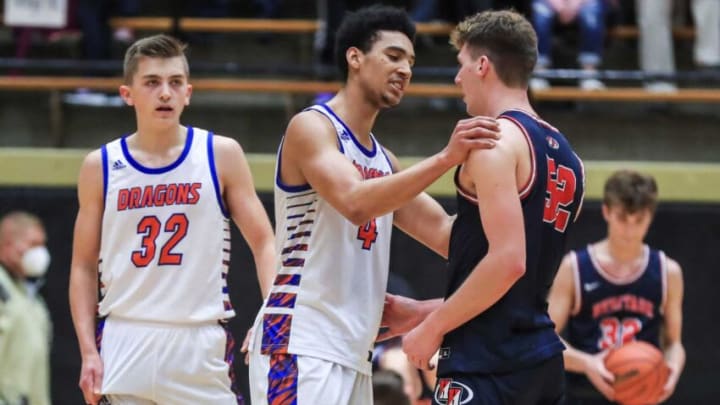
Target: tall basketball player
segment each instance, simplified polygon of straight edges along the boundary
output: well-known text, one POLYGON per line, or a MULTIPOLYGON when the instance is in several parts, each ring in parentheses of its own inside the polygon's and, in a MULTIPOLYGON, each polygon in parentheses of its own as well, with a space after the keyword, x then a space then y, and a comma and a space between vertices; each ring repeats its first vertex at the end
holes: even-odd
POLYGON ((673 393, 685 362, 685 352, 681 338, 683 282, 681 269, 678 263, 665 255, 662 251, 650 248, 644 242, 657 205, 657 186, 654 178, 634 171, 622 170, 611 175, 605 183, 602 212, 607 225, 607 237, 582 249, 569 253, 562 262, 550 294, 550 314, 559 332, 565 330, 567 349, 564 354, 568 378, 569 404, 610 404, 615 397, 612 385, 613 375, 604 367, 604 358, 610 349, 634 340, 644 341, 663 349, 670 374, 658 403, 664 401, 673 393))
POLYGON ((435 404, 558 404, 564 398, 562 344, 555 332, 547 310, 546 297, 564 252, 565 240, 580 210, 584 193, 584 174, 581 162, 564 136, 534 112, 527 95, 528 82, 537 58, 537 40, 531 24, 518 13, 509 11, 488 11, 469 17, 458 25, 452 37, 458 52, 459 68, 455 80, 462 90, 468 113, 473 116, 486 115, 498 117, 502 136, 493 150, 472 150, 456 171, 458 215, 452 228, 449 253, 450 281, 445 300, 422 303, 393 296, 389 297, 385 320, 400 333, 417 324, 404 338, 403 346, 409 358, 417 367, 428 368, 431 356, 439 349, 435 404))
POLYGON ((233 342, 223 322, 234 315, 226 285, 230 248, 230 218, 235 221, 252 250, 263 295, 267 293, 274 274, 274 239, 271 225, 254 189, 251 175, 242 148, 234 140, 179 123, 182 111, 189 103, 192 89, 183 45, 171 37, 160 35, 139 40, 127 49, 124 66, 125 84, 120 87, 120 95, 135 109, 137 132, 113 141, 88 155, 82 165, 78 185, 79 207, 74 234, 70 289, 71 308, 82 356, 80 384, 86 402, 95 405, 103 394, 114 404, 238 404, 239 398, 231 389, 232 364, 228 362, 233 342), (100 284, 100 301, 97 292, 98 277, 100 284))
POLYGON ((326 104, 315 105, 296 115, 289 124, 278 153, 275 192, 277 248, 282 263, 270 294, 258 316, 251 348, 250 371, 252 404, 311 404, 372 404, 371 365, 370 355, 379 326, 388 277, 391 230, 394 224, 441 255, 446 257, 452 220, 440 205, 421 192, 450 168, 464 159, 471 148, 488 148, 496 136, 495 119, 478 118, 459 122, 444 150, 401 172, 397 159, 378 142, 371 132, 379 110, 398 105, 409 82, 415 58, 413 43, 415 28, 404 11, 387 7, 370 7, 347 16, 337 33, 337 60, 346 80, 344 88, 326 104))

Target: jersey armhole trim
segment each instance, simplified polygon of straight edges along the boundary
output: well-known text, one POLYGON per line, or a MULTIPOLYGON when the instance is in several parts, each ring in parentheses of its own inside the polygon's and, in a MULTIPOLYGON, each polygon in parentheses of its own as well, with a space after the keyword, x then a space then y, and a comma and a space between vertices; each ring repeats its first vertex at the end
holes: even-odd
MULTIPOLYGON (((398 172, 398 168, 395 167, 389 157, 384 147, 380 146, 379 149, 380 147, 381 152, 385 158, 388 164, 391 169, 391 173, 394 174, 398 172)), ((379 143, 376 144, 379 145, 379 143)))
POLYGON ((521 131, 524 136, 529 149, 530 161, 530 166, 531 172, 528 179, 525 180, 525 185, 517 191, 521 200, 525 200, 532 193, 537 177, 537 154, 532 140, 527 130, 520 121, 509 115, 502 115, 497 118, 500 119, 505 119, 511 122, 521 131))
POLYGON ((107 145, 102 145, 101 150, 102 167, 103 181, 103 208, 106 204, 108 185, 109 178, 108 167, 108 158, 107 145))
POLYGON ((281 139, 277 154, 277 158, 275 178, 275 183, 278 188, 288 193, 301 192, 306 191, 312 189, 309 183, 297 185, 287 185, 282 182, 281 177, 281 171, 282 153, 284 142, 284 135, 281 139))
POLYGON ((658 254, 660 263, 661 281, 661 304, 659 310, 660 313, 664 315, 667 299, 667 288, 668 290, 667 281, 668 275, 667 262, 667 258, 663 251, 659 251, 658 254))
POLYGON ((220 209, 222 213, 225 218, 229 218, 230 216, 223 202, 217 172, 214 156, 213 137, 213 133, 210 131, 208 131, 207 136, 207 150, 210 172, 214 188, 216 198, 220 209))
POLYGON ((579 313, 582 307, 582 294, 580 276, 579 264, 579 260, 578 256, 576 252, 571 252, 572 256, 571 263, 573 277, 574 289, 574 298, 573 308, 571 309, 571 313, 574 317, 579 313))

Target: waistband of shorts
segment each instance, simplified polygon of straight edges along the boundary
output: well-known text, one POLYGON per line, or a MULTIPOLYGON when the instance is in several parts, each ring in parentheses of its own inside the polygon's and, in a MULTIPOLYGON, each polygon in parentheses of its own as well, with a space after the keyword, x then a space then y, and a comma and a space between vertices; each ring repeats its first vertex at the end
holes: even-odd
POLYGON ((151 320, 136 319, 123 317, 114 315, 108 315, 105 320, 115 323, 124 323, 137 325, 141 325, 164 328, 194 328, 208 326, 221 326, 225 325, 227 321, 223 320, 194 321, 192 322, 182 322, 170 321, 166 322, 151 320))

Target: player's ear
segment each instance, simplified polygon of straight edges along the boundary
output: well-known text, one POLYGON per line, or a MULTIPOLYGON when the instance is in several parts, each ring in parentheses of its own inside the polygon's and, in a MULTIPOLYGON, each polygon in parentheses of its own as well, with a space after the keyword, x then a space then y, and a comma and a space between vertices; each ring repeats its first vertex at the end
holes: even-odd
POLYGON ((126 85, 121 85, 119 88, 119 93, 121 97, 125 102, 128 106, 133 106, 134 104, 131 93, 130 87, 126 85))
POLYGON ((477 69, 478 73, 485 74, 491 66, 489 58, 485 55, 482 55, 478 58, 477 63, 477 69))
POLYGON ((360 60, 361 60, 362 52, 356 47, 351 47, 346 50, 346 59, 349 67, 355 69, 359 68, 360 60))
POLYGON ((191 95, 193 90, 193 88, 191 84, 188 84, 187 87, 185 98, 184 105, 187 106, 190 104, 191 95))
POLYGON ((610 208, 607 204, 603 203, 601 207, 603 217, 606 222, 608 222, 610 217, 610 208))

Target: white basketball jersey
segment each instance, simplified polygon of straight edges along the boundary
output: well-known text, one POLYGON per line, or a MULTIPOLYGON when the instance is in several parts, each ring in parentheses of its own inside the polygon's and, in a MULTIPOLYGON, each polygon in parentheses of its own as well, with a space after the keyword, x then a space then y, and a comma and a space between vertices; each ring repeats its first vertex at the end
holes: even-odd
MULTIPOLYGON (((277 160, 275 194, 276 246, 281 263, 276 280, 259 316, 255 336, 261 335, 260 349, 263 354, 290 353, 318 357, 352 368, 364 374, 371 374, 370 352, 379 328, 388 276, 390 244, 393 218, 392 213, 376 218, 362 226, 354 225, 342 215, 308 185, 291 187, 282 184, 279 176, 282 147, 277 160)), ((372 137, 373 149, 368 150, 360 144, 346 125, 325 104, 309 107, 328 118, 335 127, 340 150, 366 178, 379 177, 392 174, 392 167, 381 145, 372 137)))
POLYGON ((234 317, 227 291, 226 275, 230 258, 230 224, 222 202, 212 146, 212 134, 204 130, 188 127, 185 148, 174 163, 162 168, 146 168, 131 156, 124 137, 101 147, 105 193, 105 208, 103 217, 99 266, 101 298, 99 305, 99 316, 111 315, 134 320, 175 323, 199 322, 234 317))

